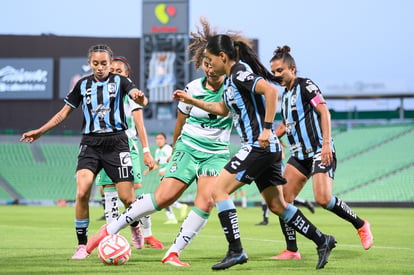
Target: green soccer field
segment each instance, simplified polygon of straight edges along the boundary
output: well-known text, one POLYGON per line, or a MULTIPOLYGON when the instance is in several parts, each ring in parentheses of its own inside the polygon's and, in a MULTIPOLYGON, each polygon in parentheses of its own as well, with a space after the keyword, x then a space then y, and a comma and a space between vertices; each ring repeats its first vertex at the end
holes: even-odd
MULTIPOLYGON (((227 245, 215 211, 213 212, 207 225, 203 230, 181 255, 181 260, 190 263, 191 267, 179 267, 164 265, 160 262, 166 251, 146 248, 141 250, 133 250, 130 260, 124 266, 106 266, 98 259, 96 251, 86 260, 74 260, 70 259, 75 250, 77 242, 73 226, 74 214, 74 207, 16 206, 0 206, 0 256, 0 274, 153 274, 210 274, 216 272, 211 270, 211 266, 223 258, 227 250, 227 245)), ((254 226, 262 220, 260 207, 253 207, 246 209, 238 209, 242 241, 245 249, 249 256, 248 264, 235 266, 227 270, 218 272, 229 274, 385 274, 414 274, 414 208, 354 208, 360 216, 370 220, 375 241, 374 246, 368 251, 363 250, 356 232, 351 225, 335 216, 331 213, 320 208, 316 208, 316 214, 311 214, 305 209, 301 209, 319 228, 322 232, 334 235, 338 241, 337 246, 332 252, 329 262, 323 270, 315 270, 317 256, 314 243, 300 236, 298 243, 302 260, 272 260, 268 259, 285 248, 277 217, 272 215, 268 226, 254 226)), ((167 247, 172 243, 180 225, 163 225, 166 218, 164 211, 152 214, 153 233, 167 247)), ((93 234, 104 222, 96 220, 102 215, 102 207, 91 207, 91 219, 89 234, 93 234)), ((130 240, 130 233, 127 227, 120 233, 130 240)))

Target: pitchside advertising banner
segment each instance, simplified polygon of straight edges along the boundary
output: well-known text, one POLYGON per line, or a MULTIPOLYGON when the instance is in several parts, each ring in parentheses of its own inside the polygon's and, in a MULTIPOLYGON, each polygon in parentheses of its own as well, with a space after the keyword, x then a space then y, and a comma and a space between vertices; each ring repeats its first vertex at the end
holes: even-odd
POLYGON ((89 66, 87 62, 87 58, 83 57, 77 58, 59 58, 59 98, 64 99, 70 90, 71 91, 74 86, 81 77, 92 74, 92 71, 89 66))
POLYGON ((53 58, 0 58, 0 100, 5 99, 53 99, 53 58))

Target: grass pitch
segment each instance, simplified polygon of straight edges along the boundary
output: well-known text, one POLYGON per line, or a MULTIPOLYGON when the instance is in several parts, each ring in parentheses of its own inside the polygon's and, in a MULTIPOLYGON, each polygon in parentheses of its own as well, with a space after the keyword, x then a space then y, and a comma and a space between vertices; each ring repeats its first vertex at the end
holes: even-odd
MULTIPOLYGON (((271 216, 269 226, 255 226, 261 219, 261 210, 257 207, 238 209, 242 243, 249 256, 248 263, 236 266, 224 271, 212 271, 211 266, 223 258, 227 250, 227 244, 217 217, 217 212, 213 212, 208 223, 201 233, 182 253, 180 259, 190 263, 191 267, 177 267, 165 265, 160 262, 166 251, 146 248, 141 250, 133 250, 130 260, 124 266, 106 266, 98 259, 96 251, 86 260, 74 260, 70 259, 75 250, 77 241, 74 229, 74 207, 19 206, 0 206, 0 274, 164 274, 210 274, 219 272, 229 274, 409 274, 414 274, 414 209, 388 208, 354 208, 358 215, 370 221, 375 241, 374 246, 368 251, 363 250, 356 232, 351 225, 325 210, 317 207, 315 215, 305 209, 301 210, 319 227, 322 232, 334 235, 338 242, 325 268, 321 270, 315 270, 317 256, 314 243, 299 235, 298 245, 302 256, 302 260, 270 260, 270 258, 286 248, 276 215, 271 216)), ((168 249, 181 225, 163 225, 166 218, 164 211, 152 214, 153 233, 168 249)), ((88 234, 93 234, 104 222, 96 220, 103 215, 102 207, 91 207, 91 221, 88 234)), ((127 227, 120 233, 130 240, 130 233, 127 227)))

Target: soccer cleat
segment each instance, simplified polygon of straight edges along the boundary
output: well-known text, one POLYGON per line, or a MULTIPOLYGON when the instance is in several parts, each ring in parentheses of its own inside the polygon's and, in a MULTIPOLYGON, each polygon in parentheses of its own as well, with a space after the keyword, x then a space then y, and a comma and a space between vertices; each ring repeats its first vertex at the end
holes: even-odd
POLYGON ((73 256, 72 255, 72 259, 84 259, 88 257, 89 256, 89 252, 88 254, 86 250, 86 245, 78 245, 77 249, 73 256))
POLYGON ((107 231, 107 224, 104 224, 99 230, 98 232, 97 232, 90 238, 89 239, 86 246, 86 252, 90 254, 99 244, 102 239, 109 235, 110 235, 107 231))
POLYGON ((182 204, 182 205, 180 209, 180 220, 182 221, 186 218, 187 214, 188 205, 183 203, 182 204))
POLYGON ((165 224, 178 224, 178 221, 175 219, 168 219, 168 220, 163 223, 165 224))
POLYGON ((164 246, 161 241, 160 241, 153 236, 151 236, 144 238, 145 246, 146 247, 156 249, 164 249, 164 246))
POLYGON ((178 257, 178 254, 174 252, 170 252, 161 262, 163 263, 167 263, 171 265, 178 266, 191 266, 187 263, 181 262, 178 257))
POLYGON ((308 207, 308 209, 311 213, 315 213, 315 209, 314 206, 312 202, 308 200, 305 200, 304 204, 307 209, 308 207))
POLYGON ((316 269, 322 269, 328 263, 328 259, 330 255, 331 251, 335 246, 336 248, 336 241, 335 237, 329 235, 325 235, 325 237, 326 239, 324 244, 317 248, 318 258, 318 262, 316 266, 316 269))
POLYGON ((364 220, 364 224, 361 228, 357 230, 357 234, 358 234, 361 240, 362 245, 365 250, 369 249, 373 244, 373 239, 374 239, 370 229, 370 223, 366 220, 364 220))
POLYGON ((132 242, 135 248, 138 249, 142 249, 144 246, 144 237, 141 230, 139 223, 137 226, 130 226, 131 233, 132 237, 132 242))
POLYGON ((294 252, 288 250, 284 250, 279 254, 270 258, 271 259, 301 259, 301 256, 299 252, 298 251, 294 252))
POLYGON ((268 221, 267 220, 263 220, 262 222, 255 224, 258 225, 268 225, 268 221))
POLYGON ((229 251, 224 259, 220 262, 212 266, 212 269, 215 270, 221 270, 229 268, 237 264, 243 264, 247 262, 248 261, 248 257, 246 253, 244 251, 237 253, 233 251, 229 251))

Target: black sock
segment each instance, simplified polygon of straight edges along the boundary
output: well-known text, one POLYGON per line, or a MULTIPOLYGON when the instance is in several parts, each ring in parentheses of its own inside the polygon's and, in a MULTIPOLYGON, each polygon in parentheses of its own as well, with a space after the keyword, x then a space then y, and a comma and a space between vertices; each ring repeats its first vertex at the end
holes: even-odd
POLYGON ((76 232, 78 241, 78 245, 86 245, 87 243, 88 228, 76 228, 76 232))
POLYGON ((297 231, 301 234, 305 236, 306 238, 310 239, 316 243, 318 247, 324 244, 325 240, 325 235, 320 232, 303 214, 298 208, 296 212, 287 224, 291 226, 297 231))
POLYGON ((280 218, 279 217, 280 226, 282 231, 285 238, 286 244, 286 249, 293 252, 297 252, 298 248, 297 247, 296 237, 296 233, 295 229, 287 224, 280 218))
POLYGON ((231 210, 226 210, 218 214, 220 222, 222 226, 224 233, 229 244, 229 250, 239 253, 242 252, 242 247, 240 237, 239 227, 238 222, 238 218, 236 209, 229 209, 231 210))
POLYGON ((105 195, 102 195, 101 198, 101 203, 103 207, 103 208, 105 212, 105 195))
POLYGON ((353 224, 354 228, 358 229, 362 227, 364 223, 364 221, 357 216, 355 212, 343 201, 335 196, 335 204, 333 208, 331 209, 327 209, 329 210, 337 215, 353 224))
POLYGON ((266 204, 262 204, 263 220, 263 221, 268 222, 268 209, 266 204))

